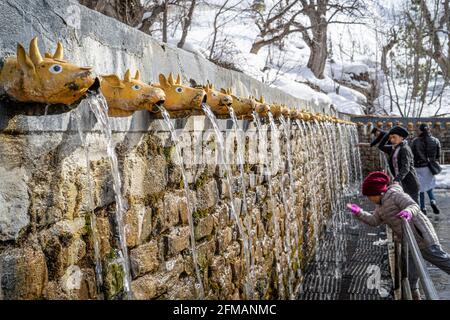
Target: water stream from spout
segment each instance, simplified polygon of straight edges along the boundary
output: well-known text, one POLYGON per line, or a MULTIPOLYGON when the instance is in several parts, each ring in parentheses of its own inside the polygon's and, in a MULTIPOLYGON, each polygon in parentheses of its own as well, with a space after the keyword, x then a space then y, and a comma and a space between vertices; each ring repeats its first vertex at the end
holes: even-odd
MULTIPOLYGON (((285 174, 283 170, 280 177, 280 184, 279 186, 284 210, 285 214, 284 221, 284 252, 286 256, 288 266, 289 266, 288 270, 287 289, 287 298, 292 299, 294 292, 293 288, 294 284, 295 276, 291 267, 291 226, 290 222, 291 218, 291 212, 286 194, 285 187, 285 174)), ((278 155, 276 152, 274 155, 274 149, 275 151, 280 142, 280 136, 278 128, 274 120, 273 114, 269 111, 268 115, 271 132, 272 156, 272 160, 276 163, 278 163, 277 159, 278 155)))
POLYGON ((359 192, 359 187, 361 186, 363 178, 362 168, 361 157, 359 147, 359 140, 357 128, 353 125, 351 128, 351 133, 353 140, 353 149, 355 156, 355 160, 356 180, 356 188, 357 186, 356 192, 359 192))
POLYGON ((248 238, 245 232, 240 216, 237 212, 235 208, 235 200, 233 192, 232 171, 228 161, 227 162, 226 156, 224 140, 223 136, 218 126, 216 117, 209 106, 205 103, 203 103, 201 108, 210 121, 213 127, 215 133, 216 139, 218 146, 218 151, 221 158, 222 159, 226 174, 226 180, 230 201, 230 207, 232 216, 235 220, 238 230, 242 240, 243 249, 246 268, 245 285, 244 283, 246 298, 251 300, 253 297, 253 293, 252 291, 253 285, 250 283, 251 279, 249 276, 250 270, 250 250, 248 246, 248 238))
POLYGON ((117 156, 113 143, 111 125, 108 115, 108 105, 104 97, 101 93, 96 94, 90 94, 81 102, 82 104, 87 103, 91 110, 95 115, 105 138, 107 147, 107 154, 109 159, 113 181, 113 187, 115 195, 116 206, 115 207, 115 221, 117 225, 121 259, 124 275, 124 290, 128 299, 132 299, 133 295, 131 289, 131 279, 129 261, 126 240, 125 225, 123 219, 125 210, 122 193, 122 185, 118 162, 117 156))
POLYGON ((283 270, 281 266, 282 256, 282 252, 278 249, 282 248, 282 243, 280 233, 279 223, 280 219, 276 213, 277 213, 273 191, 271 166, 269 158, 266 153, 268 151, 264 148, 267 146, 267 136, 264 136, 261 121, 256 111, 253 111, 252 115, 257 127, 258 133, 259 147, 261 148, 258 152, 263 163, 263 173, 267 180, 270 203, 270 212, 272 213, 273 233, 273 240, 275 249, 274 251, 278 284, 278 299, 284 299, 286 295, 284 284, 284 277, 283 270))
POLYGON ((94 257, 96 280, 97 289, 97 293, 100 299, 102 297, 103 279, 103 275, 101 259, 100 255, 99 236, 97 228, 96 220, 96 216, 94 212, 94 207, 93 190, 92 178, 90 170, 90 163, 89 150, 86 141, 86 136, 83 130, 82 113, 83 108, 80 105, 72 114, 76 121, 77 125, 77 129, 78 133, 85 156, 86 164, 86 174, 88 193, 89 218, 90 222, 90 227, 93 241, 94 257))
MULTIPOLYGON (((237 145, 237 158, 239 167, 241 184, 242 196, 242 209, 241 211, 246 223, 246 229, 248 233, 248 247, 253 249, 253 244, 252 240, 253 236, 253 220, 251 215, 249 215, 247 204, 247 191, 245 179, 244 175, 245 171, 244 166, 244 159, 245 141, 239 137, 239 127, 236 115, 234 111, 233 107, 229 107, 230 116, 233 122, 234 133, 237 145)), ((254 282, 253 276, 254 270, 254 258, 251 251, 249 251, 250 257, 250 267, 248 277, 251 286, 254 282)), ((250 290, 253 291, 253 286, 250 290)))
MULTIPOLYGON (((301 273, 299 253, 299 239, 298 224, 298 220, 295 213, 296 195, 297 193, 295 189, 295 180, 293 172, 292 155, 292 141, 290 127, 290 119, 286 120, 282 114, 280 117, 280 122, 283 128, 284 134, 286 141, 286 147, 287 169, 289 180, 289 193, 290 197, 288 197, 290 206, 288 207, 289 211, 289 215, 287 216, 288 226, 288 232, 293 233, 294 241, 294 257, 296 261, 297 270, 294 270, 298 277, 301 278, 301 273)), ((292 292, 291 299, 294 299, 296 290, 292 292)))
POLYGON ((198 258, 195 241, 194 223, 193 220, 194 204, 191 205, 190 196, 190 191, 183 159, 180 144, 176 135, 175 129, 171 121, 170 116, 166 109, 162 106, 158 106, 163 116, 164 121, 170 132, 171 138, 175 146, 176 153, 179 161, 180 161, 180 165, 184 187, 187 204, 188 212, 188 221, 190 232, 190 237, 191 251, 193 259, 193 262, 197 279, 197 286, 196 291, 198 291, 197 295, 200 299, 204 299, 205 293, 202 279, 198 263, 198 258))
POLYGON ((318 147, 313 147, 317 144, 313 142, 317 139, 315 129, 309 120, 308 122, 301 122, 304 126, 304 130, 306 133, 307 140, 306 144, 307 156, 307 161, 306 163, 308 179, 308 197, 310 201, 310 214, 313 218, 314 253, 319 277, 321 280, 321 263, 319 245, 319 239, 320 233, 322 212, 321 209, 321 193, 319 188, 320 186, 319 173, 317 169, 321 165, 319 161, 319 151, 318 147))

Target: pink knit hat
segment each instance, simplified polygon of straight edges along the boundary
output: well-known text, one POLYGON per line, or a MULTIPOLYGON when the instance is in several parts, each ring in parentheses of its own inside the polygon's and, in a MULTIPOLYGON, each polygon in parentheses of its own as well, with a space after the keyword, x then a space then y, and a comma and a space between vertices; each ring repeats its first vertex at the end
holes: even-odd
POLYGON ((366 196, 372 196, 381 195, 381 194, 386 192, 389 184, 390 180, 389 176, 383 172, 377 172, 379 171, 375 172, 372 172, 364 179, 362 187, 362 194, 366 196))

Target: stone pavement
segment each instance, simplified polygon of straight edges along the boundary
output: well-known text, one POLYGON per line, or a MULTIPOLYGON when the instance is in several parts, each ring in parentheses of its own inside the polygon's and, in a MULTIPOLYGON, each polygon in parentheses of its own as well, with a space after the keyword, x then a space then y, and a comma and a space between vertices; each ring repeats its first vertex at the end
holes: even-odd
MULTIPOLYGON (((428 196, 426 200, 428 216, 433 224, 437 233, 442 246, 444 250, 450 253, 450 189, 436 189, 435 194, 438 205, 442 212, 438 215, 433 214, 430 206, 428 196)), ((449 275, 427 262, 428 269, 439 296, 441 299, 450 300, 450 275, 449 275)))

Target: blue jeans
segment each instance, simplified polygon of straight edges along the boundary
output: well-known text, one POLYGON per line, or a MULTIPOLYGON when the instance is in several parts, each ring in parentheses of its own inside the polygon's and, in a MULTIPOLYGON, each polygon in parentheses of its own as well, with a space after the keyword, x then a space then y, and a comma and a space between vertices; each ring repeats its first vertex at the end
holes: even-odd
MULTIPOLYGON (((420 195, 420 205, 421 209, 425 209, 425 194, 424 192, 420 192, 419 197, 420 195)), ((430 200, 431 201, 435 201, 434 192, 433 194, 433 189, 431 189, 426 192, 427 193, 430 200)))

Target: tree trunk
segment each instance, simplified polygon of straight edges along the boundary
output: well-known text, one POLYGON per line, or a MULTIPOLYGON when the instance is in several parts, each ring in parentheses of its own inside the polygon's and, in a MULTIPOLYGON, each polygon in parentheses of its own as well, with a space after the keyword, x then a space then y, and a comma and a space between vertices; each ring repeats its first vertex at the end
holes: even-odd
POLYGON ((191 5, 187 16, 185 19, 182 30, 182 36, 180 40, 177 45, 177 47, 182 48, 183 48, 184 45, 187 37, 188 31, 190 27, 192 20, 194 11, 196 4, 196 0, 191 0, 191 5))
POLYGON ((162 42, 167 43, 168 23, 168 0, 164 0, 164 7, 163 16, 162 35, 162 42))
POLYGON ((265 46, 264 41, 255 41, 252 45, 250 52, 250 53, 254 54, 258 54, 259 50, 265 46))
POLYGON ((308 62, 307 67, 310 68, 313 73, 317 78, 322 79, 324 78, 324 71, 327 57, 327 53, 326 44, 325 46, 320 43, 314 43, 311 49, 311 50, 308 62))
POLYGON ((150 34, 150 29, 152 26, 156 21, 160 14, 163 13, 164 9, 164 5, 162 4, 153 6, 150 17, 146 18, 142 23, 141 28, 140 26, 139 30, 148 34, 150 34))
POLYGON ((395 34, 394 33, 394 37, 382 48, 381 63, 381 69, 385 75, 388 75, 389 73, 389 69, 387 65, 387 55, 398 41, 398 40, 395 34))
POLYGON ((79 3, 90 8, 110 17, 112 17, 128 25, 135 27, 141 22, 143 14, 143 8, 139 0, 130 0, 126 1, 114 0, 79 0, 79 3))
MULTIPOLYGON (((420 0, 419 2, 422 14, 425 20, 425 23, 430 34, 433 50, 424 50, 428 55, 435 60, 442 72, 444 79, 448 81, 450 78, 450 57, 445 56, 435 23, 428 8, 426 1, 420 0)), ((450 27, 450 17, 449 0, 446 0, 442 3, 444 7, 444 14, 441 21, 439 21, 439 25, 442 29, 445 26, 450 27)), ((447 43, 447 51, 450 56, 450 47, 447 43)), ((450 30, 444 30, 449 32, 450 30)))
POLYGON ((327 23, 326 19, 323 15, 319 16, 316 14, 312 14, 308 17, 310 17, 311 25, 312 29, 313 37, 311 42, 307 42, 310 48, 310 54, 307 66, 313 73, 317 78, 322 79, 324 78, 324 71, 328 55, 327 48, 327 23))

